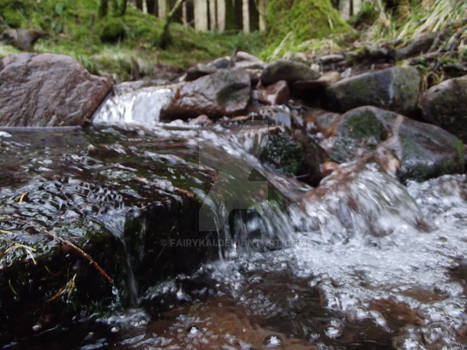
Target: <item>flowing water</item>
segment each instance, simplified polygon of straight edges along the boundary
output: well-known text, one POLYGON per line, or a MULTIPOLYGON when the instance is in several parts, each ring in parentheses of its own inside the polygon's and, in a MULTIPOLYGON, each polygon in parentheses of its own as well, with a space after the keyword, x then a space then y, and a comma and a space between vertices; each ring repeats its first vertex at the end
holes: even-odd
MULTIPOLYGON (((127 276, 133 307, 83 321, 74 331, 76 348, 91 349, 465 349, 467 338, 466 293, 467 259, 467 185, 465 175, 444 176, 421 183, 410 182, 405 186, 373 164, 343 164, 314 190, 296 179, 276 174, 257 161, 254 149, 268 135, 263 124, 240 127, 232 125, 204 128, 180 122, 158 123, 159 112, 170 93, 167 89, 146 87, 141 89, 124 89, 104 104, 95 116, 94 127, 88 130, 52 131, 48 140, 52 147, 45 149, 32 146, 42 142, 34 132, 5 130, 0 133, 0 140, 11 154, 4 157, 14 165, 21 164, 16 180, 1 179, 3 198, 35 188, 45 182, 51 165, 62 166, 62 176, 106 181, 128 179, 154 182, 158 189, 176 197, 176 187, 191 192, 202 201, 199 217, 199 231, 215 231, 219 253, 194 271, 169 276, 147 288, 137 289, 130 256, 126 260, 127 276), (124 160, 104 157, 97 161, 93 153, 102 143, 109 154, 125 155, 124 160), (58 164, 64 153, 73 164, 58 164), (216 175, 213 185, 205 185, 212 172, 216 175)), ((121 211, 130 208, 133 199, 138 197, 129 186, 126 190, 132 200, 119 199, 103 188, 87 188, 86 201, 97 191, 96 201, 107 201, 85 214, 104 225, 117 236, 122 232, 121 211)), ((73 199, 62 200, 60 215, 66 218, 84 210, 79 207, 81 184, 69 192, 73 199)), ((73 184, 61 183, 61 192, 73 184)), ((48 200, 59 201, 59 196, 52 196, 48 200)))

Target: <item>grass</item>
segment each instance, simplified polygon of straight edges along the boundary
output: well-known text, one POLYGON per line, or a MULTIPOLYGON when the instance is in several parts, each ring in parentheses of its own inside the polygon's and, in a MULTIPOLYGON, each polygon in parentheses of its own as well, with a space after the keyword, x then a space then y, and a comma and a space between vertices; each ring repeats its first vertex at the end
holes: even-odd
MULTIPOLYGON (((213 32, 201 33, 177 23, 171 24, 172 45, 163 51, 158 46, 164 22, 152 15, 142 13, 130 6, 123 17, 114 16, 111 12, 106 18, 98 18, 98 0, 43 0, 39 2, 34 0, 0 0, 0 31, 8 27, 39 29, 48 33, 47 37, 38 41, 35 47, 37 53, 47 52, 67 54, 77 59, 93 73, 112 75, 117 80, 131 79, 135 69, 138 69, 140 75, 150 74, 156 65, 163 64, 184 68, 200 62, 205 62, 217 57, 232 54, 234 50, 245 50, 258 55, 263 47, 264 38, 258 33, 246 34, 235 32, 217 33, 213 32), (113 21, 121 24, 124 31, 124 38, 115 42, 106 42, 103 33, 113 21)), ((0 45, 0 57, 17 52, 17 50, 8 45, 0 45)))

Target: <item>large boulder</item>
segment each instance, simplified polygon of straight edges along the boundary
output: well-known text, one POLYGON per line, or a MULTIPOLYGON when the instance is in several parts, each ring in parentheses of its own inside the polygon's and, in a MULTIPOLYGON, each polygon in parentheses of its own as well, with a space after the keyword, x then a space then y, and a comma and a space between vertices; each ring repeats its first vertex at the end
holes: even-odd
MULTIPOLYGON (((155 150, 156 141, 149 137, 115 131, 111 134, 90 129, 51 128, 39 130, 12 129, 6 138, 0 136, 0 161, 2 167, 0 181, 0 344, 7 344, 19 337, 32 336, 35 328, 45 330, 53 327, 56 322, 68 322, 73 315, 87 312, 102 311, 117 301, 113 291, 118 290, 118 300, 126 306, 157 282, 169 276, 192 271, 202 262, 217 255, 216 232, 201 232, 200 227, 201 199, 190 191, 196 188, 207 191, 213 184, 214 173, 194 163, 190 165, 181 158, 182 154, 168 156, 155 150), (197 240, 212 243, 197 246, 180 243, 188 240, 197 240)), ((196 149, 192 156, 199 155, 196 149)))
POLYGON ((320 74, 312 69, 307 65, 303 63, 294 61, 284 60, 278 60, 266 66, 262 73, 261 77, 261 81, 264 86, 268 85, 276 82, 282 80, 284 80, 290 83, 301 80, 315 80, 319 78, 320 74))
POLYGON ((464 166, 463 144, 458 138, 437 126, 415 121, 393 112, 369 106, 365 106, 351 110, 343 115, 336 127, 335 138, 331 153, 331 159, 338 162, 346 162, 354 160, 373 152, 379 152, 383 149, 394 156, 400 162, 396 175, 403 181, 410 179, 422 180, 450 173, 463 173, 464 166))
POLYGON ((423 118, 427 121, 440 126, 462 139, 464 143, 467 143, 467 75, 459 78, 447 80, 438 85, 432 87, 421 96, 420 104, 423 114, 423 118))
POLYGON ((91 75, 88 71, 72 58, 64 55, 46 54, 35 54, 26 53, 5 57, 0 64, 0 126, 25 126, 29 127, 46 126, 73 126, 82 125, 89 120, 94 112, 111 89, 111 83, 109 79, 91 75))
POLYGON ((181 84, 176 87, 176 91, 171 101, 161 112, 161 120, 184 119, 196 117, 202 113, 210 117, 231 116, 243 112, 248 105, 250 99, 251 87, 250 76, 245 70, 233 70, 221 69, 215 73, 200 78, 194 81, 181 84))
POLYGON ((326 105, 331 109, 343 112, 359 106, 371 105, 395 111, 404 114, 413 112, 416 108, 419 91, 420 75, 416 69, 412 67, 393 67, 378 71, 366 73, 342 80, 330 86, 327 90, 327 98, 326 105))

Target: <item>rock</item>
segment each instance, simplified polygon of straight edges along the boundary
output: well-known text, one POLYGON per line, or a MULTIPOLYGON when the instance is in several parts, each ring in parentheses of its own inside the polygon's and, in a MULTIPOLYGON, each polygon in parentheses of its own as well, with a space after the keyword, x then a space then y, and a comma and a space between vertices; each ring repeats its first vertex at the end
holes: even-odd
POLYGON ((422 95, 420 102, 420 106, 422 110, 424 120, 437 125, 447 130, 462 139, 464 143, 467 143, 467 74, 463 77, 447 80, 438 85, 432 87, 422 95))
POLYGON ((322 56, 318 58, 318 62, 323 65, 327 65, 344 61, 345 60, 345 56, 340 54, 331 54, 323 56, 322 56))
POLYGON ((286 81, 281 80, 264 88, 260 88, 254 91, 254 97, 259 101, 265 104, 273 105, 277 105, 284 104, 288 101, 290 93, 288 85, 286 81))
POLYGON ((303 81, 305 80, 300 80, 292 83, 291 85, 292 95, 297 98, 301 99, 307 103, 312 104, 320 100, 324 93, 328 85, 325 81, 315 80, 311 80, 303 81))
POLYGON ((45 32, 40 31, 36 30, 18 29, 8 29, 3 32, 0 36, 0 41, 4 41, 16 47, 21 50, 26 51, 32 51, 35 43, 39 39, 47 35, 45 32))
MULTIPOLYGON (((0 174, 0 229, 10 233, 1 232, 0 252, 0 344, 7 344, 19 335, 24 336, 31 333, 33 326, 38 322, 46 329, 52 328, 56 322, 68 322, 73 315, 103 311, 117 300, 112 292, 114 287, 119 289, 118 301, 127 306, 139 291, 141 296, 148 287, 165 278, 194 270, 206 259, 217 256, 216 234, 200 231, 200 211, 202 200, 189 191, 194 188, 205 190, 211 188, 215 174, 195 163, 189 165, 181 157, 156 151, 153 138, 115 131, 111 134, 94 130, 53 128, 34 131, 12 130, 10 139, 0 140, 2 170, 0 174), (80 253, 66 242, 71 242, 84 250, 113 280, 114 285, 80 253), (209 241, 209 245, 198 246, 179 243, 194 239, 209 241), (131 277, 135 279, 138 289, 132 289, 131 277), (30 248, 15 248, 15 244, 22 244, 30 248)), ((192 155, 197 159, 199 150, 195 150, 192 155)))
POLYGON ((263 71, 261 78, 262 84, 266 86, 280 80, 284 80, 290 83, 300 80, 315 80, 319 78, 319 73, 311 69, 310 67, 303 63, 291 61, 283 60, 278 60, 266 66, 266 67, 263 71))
POLYGON ((315 80, 310 80, 304 81, 300 80, 292 83, 291 85, 292 95, 302 100, 308 104, 314 104, 319 103, 322 99, 326 89, 330 84, 337 82, 340 78, 339 72, 331 71, 323 74, 319 79, 315 80))
POLYGON ((445 174, 462 173, 464 168, 464 159, 462 143, 457 137, 436 126, 415 121, 393 112, 384 110, 374 107, 367 106, 354 109, 344 114, 337 125, 335 139, 330 156, 332 160, 340 163, 354 160, 374 152, 378 153, 382 151, 392 153, 400 163, 400 167, 391 160, 391 164, 386 164, 388 168, 398 167, 397 176, 403 181, 410 179, 423 180, 445 174))
POLYGON ((419 90, 420 75, 416 69, 412 67, 394 67, 374 72, 369 72, 346 79, 340 81, 330 86, 327 90, 325 104, 331 109, 343 112, 359 106, 371 105, 391 110, 405 114, 413 112, 416 108, 419 90))
MULTIPOLYGON (((324 159, 324 152, 312 139, 297 133, 293 135, 283 132, 276 132, 269 130, 267 137, 262 145, 259 159, 264 163, 283 174, 298 176, 300 180, 313 185, 317 185, 322 178, 321 169, 320 165, 324 159)), ((276 130, 283 130, 279 128, 276 130)))
POLYGON ((220 69, 227 69, 232 68, 234 64, 232 59, 229 57, 223 57, 214 60, 206 64, 197 64, 187 70, 185 78, 186 81, 192 81, 197 79, 203 76, 208 75, 214 73, 220 69))
POLYGON ((71 126, 82 125, 89 120, 96 109, 111 89, 111 83, 109 79, 92 75, 70 56, 50 54, 33 54, 26 53, 3 58, 0 68, 0 126, 71 126))
POLYGON ((212 124, 213 122, 205 115, 201 115, 189 121, 189 124, 192 125, 207 126, 212 124))
POLYGON ((185 80, 186 81, 192 81, 197 79, 203 76, 211 74, 216 72, 218 70, 214 67, 211 67, 205 64, 196 64, 196 65, 188 69, 186 73, 185 80))
POLYGON ((236 53, 235 58, 235 68, 250 69, 264 69, 265 65, 263 61, 256 57, 246 52, 240 51, 236 53))
POLYGON ((249 74, 243 70, 231 70, 221 69, 215 73, 200 78, 194 81, 181 84, 178 87, 171 102, 161 112, 161 120, 183 119, 196 117, 201 114, 214 118, 224 116, 232 116, 240 113, 246 109, 250 100, 251 86, 249 74))
POLYGON ((429 34, 422 35, 416 38, 408 45, 404 47, 397 50, 396 53, 396 59, 405 59, 417 55, 421 53, 426 52, 430 49, 434 41, 439 34, 437 33, 427 33, 429 34))

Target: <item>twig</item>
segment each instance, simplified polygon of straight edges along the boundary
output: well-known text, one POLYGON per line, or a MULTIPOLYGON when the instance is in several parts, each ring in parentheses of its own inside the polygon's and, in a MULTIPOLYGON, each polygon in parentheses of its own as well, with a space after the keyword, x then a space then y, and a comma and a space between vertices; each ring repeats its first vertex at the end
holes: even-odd
POLYGON ((0 221, 15 221, 27 225, 31 226, 37 231, 47 235, 51 237, 68 246, 77 252, 83 257, 90 262, 90 263, 109 283, 113 284, 114 282, 113 280, 97 262, 89 255, 79 247, 70 241, 66 239, 60 237, 47 230, 30 223, 23 220, 12 217, 0 217, 0 221))

